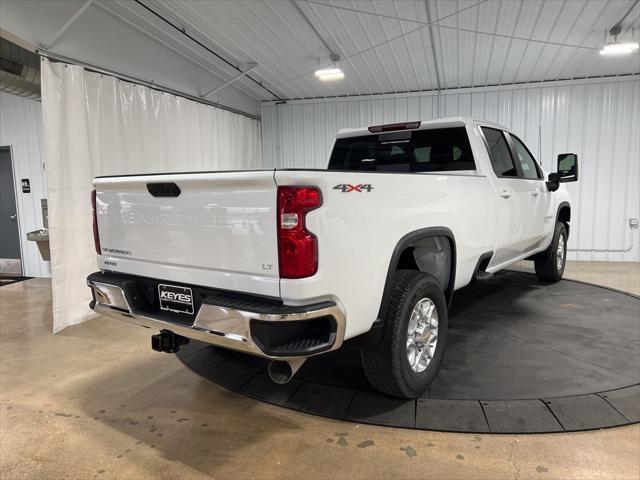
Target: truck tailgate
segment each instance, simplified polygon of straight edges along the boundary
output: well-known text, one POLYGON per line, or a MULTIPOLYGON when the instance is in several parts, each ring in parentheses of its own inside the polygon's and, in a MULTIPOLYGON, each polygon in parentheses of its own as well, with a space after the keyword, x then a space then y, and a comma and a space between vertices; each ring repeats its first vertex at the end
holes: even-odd
POLYGON ((135 176, 97 178, 94 182, 98 228, 102 253, 99 257, 100 269, 171 281, 277 297, 279 293, 276 205, 277 190, 272 171, 226 172, 135 176))

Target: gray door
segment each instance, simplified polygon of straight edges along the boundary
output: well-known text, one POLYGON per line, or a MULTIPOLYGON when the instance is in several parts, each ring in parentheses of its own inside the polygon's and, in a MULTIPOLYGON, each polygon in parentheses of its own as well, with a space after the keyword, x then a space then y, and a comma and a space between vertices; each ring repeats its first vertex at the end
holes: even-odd
POLYGON ((15 190, 10 148, 6 147, 0 147, 0 259, 16 259, 20 260, 20 249, 15 190))

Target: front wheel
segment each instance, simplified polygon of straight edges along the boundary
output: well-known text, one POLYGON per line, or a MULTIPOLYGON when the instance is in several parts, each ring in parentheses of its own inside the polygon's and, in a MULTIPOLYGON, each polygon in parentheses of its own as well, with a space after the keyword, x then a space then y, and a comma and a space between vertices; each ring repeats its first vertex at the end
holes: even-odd
POLYGON ((401 270, 395 274, 389 306, 384 323, 383 337, 376 347, 362 349, 362 359, 365 373, 367 378, 374 388, 390 395, 403 398, 414 398, 423 394, 435 378, 443 356, 446 343, 448 318, 445 297, 439 282, 430 275, 419 271, 401 270))
POLYGON ((558 222, 556 225, 552 242, 548 249, 534 259, 536 274, 540 280, 548 282, 557 282, 562 279, 566 263, 567 243, 567 231, 564 223, 558 222))

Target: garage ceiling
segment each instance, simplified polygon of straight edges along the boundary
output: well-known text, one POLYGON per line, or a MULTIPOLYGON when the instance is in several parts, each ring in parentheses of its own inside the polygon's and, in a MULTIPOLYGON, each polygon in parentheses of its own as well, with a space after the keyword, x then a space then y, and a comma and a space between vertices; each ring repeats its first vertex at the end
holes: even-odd
MULTIPOLYGON (((454 1, 450 0, 428 1, 310 1, 199 2, 170 1, 153 6, 187 27, 208 43, 224 49, 228 55, 242 62, 258 62, 255 73, 285 98, 384 93, 491 85, 639 72, 638 58, 600 58, 598 51, 604 40, 604 33, 624 15, 632 3, 625 1, 454 1), (344 82, 320 83, 313 75, 321 56, 327 64, 329 53, 327 46, 342 57, 342 66, 346 76, 344 82), (434 26, 430 32, 429 15, 434 26)), ((639 24, 640 7, 636 9, 625 28, 631 37, 630 24, 639 24)), ((136 9, 136 5, 127 4, 129 17, 136 9)), ((270 98, 263 93, 256 92, 263 101, 270 98)))
MULTIPOLYGON (((65 45, 91 45, 90 38, 97 29, 83 24, 94 18, 89 12, 98 10, 116 22, 123 22, 167 49, 204 69, 212 79, 209 86, 220 85, 238 74, 237 70, 220 59, 216 54, 242 70, 252 63, 258 64, 249 76, 238 80, 233 86, 255 100, 267 100, 387 93, 468 87, 640 73, 640 55, 621 57, 602 57, 597 53, 605 41, 605 33, 635 5, 623 23, 621 40, 638 40, 640 25, 640 7, 635 0, 567 0, 559 1, 523 0, 349 0, 207 1, 95 0, 61 33, 56 45, 47 45, 51 50, 66 54, 65 45), (330 53, 340 54, 345 80, 322 84, 312 73, 327 62, 330 53), (202 45, 197 44, 167 22, 182 28, 202 45)), ((88 2, 67 0, 57 3, 56 15, 48 16, 44 5, 32 10, 54 23, 48 30, 32 21, 34 32, 11 32, 33 42, 45 44, 88 2)), ((122 45, 122 39, 115 36, 110 40, 106 48, 124 48, 144 58, 146 53, 136 44, 122 45)), ((92 52, 79 53, 75 46, 75 57, 92 58, 92 52)), ((209 90, 201 81, 200 96, 209 90)))

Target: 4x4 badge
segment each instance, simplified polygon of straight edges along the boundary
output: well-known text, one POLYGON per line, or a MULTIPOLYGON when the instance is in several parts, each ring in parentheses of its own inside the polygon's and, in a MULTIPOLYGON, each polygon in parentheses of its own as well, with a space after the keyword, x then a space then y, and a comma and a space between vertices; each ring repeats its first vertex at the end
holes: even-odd
POLYGON ((343 193, 356 192, 371 192, 374 188, 369 184, 359 184, 355 185, 347 184, 339 184, 335 186, 334 185, 333 189, 342 191, 343 193))

